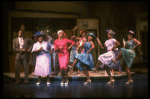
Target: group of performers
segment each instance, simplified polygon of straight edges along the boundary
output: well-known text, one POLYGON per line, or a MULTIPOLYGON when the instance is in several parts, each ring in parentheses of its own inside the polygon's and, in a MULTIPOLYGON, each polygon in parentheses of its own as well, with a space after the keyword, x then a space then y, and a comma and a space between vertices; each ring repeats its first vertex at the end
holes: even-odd
POLYGON ((23 36, 23 31, 20 30, 18 33, 18 37, 17 38, 13 40, 13 48, 16 53, 15 66, 15 74, 16 82, 13 84, 17 84, 21 83, 20 78, 20 71, 21 63, 23 63, 25 74, 25 81, 24 79, 25 84, 29 84, 28 77, 28 67, 29 63, 33 65, 35 65, 34 74, 38 76, 38 82, 35 84, 39 85, 41 82, 41 76, 47 76, 47 82, 48 86, 50 83, 49 76, 50 74, 57 75, 60 69, 60 71, 62 79, 61 84, 62 86, 63 84, 67 85, 69 81, 68 78, 68 68, 70 68, 72 73, 75 66, 78 68, 78 72, 83 71, 87 78, 87 81, 83 84, 87 84, 91 83, 91 80, 89 76, 89 71, 91 70, 95 72, 99 70, 99 67, 105 69, 110 78, 110 81, 106 83, 108 84, 116 82, 115 81, 112 76, 110 72, 111 69, 116 69, 117 67, 121 73, 122 67, 125 68, 127 75, 129 79, 125 84, 129 84, 133 82, 130 72, 130 68, 132 64, 133 60, 135 56, 135 48, 141 44, 138 40, 134 38, 134 32, 132 31, 128 31, 127 39, 126 42, 123 38, 123 46, 120 50, 116 50, 118 45, 120 45, 120 44, 115 38, 114 40, 113 35, 116 33, 111 30, 107 30, 107 34, 108 40, 105 41, 104 46, 101 43, 98 37, 97 38, 94 34, 82 29, 83 30, 80 30, 81 37, 72 36, 71 39, 64 38, 65 34, 63 30, 60 30, 56 33, 50 36, 48 36, 42 31, 37 32, 33 35, 35 38, 36 42, 34 44, 31 39, 25 38, 23 36), (102 49, 107 48, 107 52, 98 56, 98 61, 95 68, 94 65, 94 60, 93 58, 92 51, 95 47, 94 42, 96 39, 98 43, 101 48, 102 49), (52 72, 51 64, 53 60, 54 70, 54 72, 52 72), (31 53, 30 62, 28 63, 30 53, 31 53), (29 47, 25 47, 29 44, 32 45, 29 47), (69 51, 71 48, 70 55, 69 57, 69 51), (68 43, 70 43, 70 46, 67 46, 68 43))

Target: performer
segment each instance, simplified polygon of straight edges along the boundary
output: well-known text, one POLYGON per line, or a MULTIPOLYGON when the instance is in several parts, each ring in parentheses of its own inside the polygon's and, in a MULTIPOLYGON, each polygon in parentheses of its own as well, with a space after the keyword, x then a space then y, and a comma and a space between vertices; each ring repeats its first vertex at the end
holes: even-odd
POLYGON ((77 56, 75 56, 75 59, 73 64, 72 65, 72 69, 78 61, 79 64, 80 62, 82 67, 83 67, 85 75, 86 75, 87 79, 87 81, 83 83, 86 84, 91 83, 91 79, 90 81, 88 70, 90 70, 94 68, 94 64, 93 57, 91 53, 91 51, 94 47, 95 49, 95 47, 92 40, 94 39, 95 35, 92 33, 87 34, 88 36, 88 42, 83 43, 81 46, 82 47, 83 45, 84 51, 84 52, 80 54, 77 54, 77 56))
POLYGON ((130 70, 129 68, 131 67, 133 60, 136 54, 135 53, 135 48, 137 48, 137 46, 141 45, 140 41, 138 41, 138 40, 134 38, 134 31, 130 31, 132 30, 128 31, 127 40, 128 41, 124 41, 124 38, 123 41, 123 45, 124 45, 122 49, 121 47, 121 51, 120 51, 118 56, 117 56, 115 60, 112 61, 114 62, 115 64, 117 60, 121 58, 122 58, 121 63, 125 69, 126 71, 126 73, 129 79, 129 81, 124 84, 129 84, 133 83, 133 81, 131 77, 130 70))
POLYGON ((55 51, 58 52, 58 56, 60 68, 62 79, 61 85, 63 85, 65 83, 66 86, 68 83, 68 69, 67 71, 68 66, 67 68, 69 61, 69 54, 68 50, 76 43, 74 41, 64 38, 65 33, 64 32, 63 30, 60 30, 57 32, 58 36, 58 40, 57 38, 54 42, 55 51), (71 44, 67 49, 67 43, 71 43, 71 44), (65 73, 65 77, 64 75, 65 73), (65 79, 66 77, 66 81, 65 79))
POLYGON ((35 84, 39 85, 41 82, 41 76, 47 76, 47 82, 48 86, 50 83, 49 79, 49 75, 50 75, 52 70, 51 69, 51 59, 50 61, 51 57, 50 55, 51 53, 51 49, 55 46, 50 45, 47 41, 46 43, 46 35, 41 31, 40 33, 35 35, 36 38, 37 36, 37 44, 36 42, 33 46, 32 53, 37 53, 38 51, 38 54, 36 58, 36 64, 35 68, 34 75, 37 75, 38 77, 38 82, 35 84))
MULTIPOLYGON (((84 47, 82 46, 81 45, 87 41, 86 36, 88 35, 85 35, 89 33, 87 30, 81 29, 79 32, 81 36, 80 38, 76 37, 77 40, 79 40, 77 44, 78 44, 77 47, 77 52, 82 53, 84 52, 84 47), (80 47, 80 48, 79 49, 79 47, 80 47)), ((78 69, 78 75, 80 72, 80 70, 84 70, 83 69, 80 62, 79 61, 76 65, 76 66, 78 69)))
POLYGON ((121 45, 120 44, 117 40, 113 38, 113 36, 115 33, 111 30, 107 30, 108 34, 107 33, 108 38, 109 39, 105 41, 105 44, 103 48, 102 45, 98 38, 97 37, 98 42, 102 49, 104 49, 104 47, 107 47, 107 51, 109 52, 103 54, 98 57, 98 62, 96 66, 96 69, 100 64, 101 68, 105 68, 108 75, 109 75, 110 79, 110 81, 106 83, 109 84, 113 82, 113 84, 115 80, 113 79, 110 73, 109 67, 110 68, 111 68, 116 65, 112 64, 112 61, 111 61, 114 57, 115 59, 115 55, 113 51, 112 51, 114 47, 119 46, 117 45, 121 45), (113 45, 116 44, 116 46, 113 45))
POLYGON ((25 77, 24 82, 25 84, 29 84, 28 75, 29 59, 30 55, 29 53, 32 46, 33 42, 31 39, 23 37, 24 32, 21 30, 19 30, 18 35, 18 37, 13 40, 13 49, 16 53, 15 64, 15 74, 16 82, 12 84, 19 84, 21 83, 20 76, 20 69, 23 62, 25 77), (29 49, 28 45, 31 45, 29 49))
MULTIPOLYGON (((71 48, 70 55, 70 64, 71 66, 74 61, 75 57, 77 54, 77 49, 78 43, 75 36, 73 36, 72 35, 71 40, 75 42, 75 46, 74 44, 71 48)), ((80 72, 78 67, 78 74, 80 72)), ((73 71, 73 69, 71 72, 72 75, 73 71)))

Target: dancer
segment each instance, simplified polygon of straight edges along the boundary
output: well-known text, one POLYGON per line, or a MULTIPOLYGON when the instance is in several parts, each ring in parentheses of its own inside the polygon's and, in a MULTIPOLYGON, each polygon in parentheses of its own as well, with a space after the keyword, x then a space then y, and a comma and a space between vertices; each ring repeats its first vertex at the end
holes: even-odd
POLYGON ((31 39, 23 37, 24 32, 21 30, 19 30, 18 35, 18 37, 13 40, 13 49, 16 53, 15 64, 15 74, 16 82, 12 84, 19 84, 21 83, 20 76, 20 70, 22 63, 24 67, 25 78, 24 81, 25 85, 29 84, 28 75, 29 59, 30 55, 29 53, 32 46, 33 42, 31 39), (30 47, 29 49, 29 45, 31 45, 30 47))
POLYGON ((58 52, 58 56, 60 68, 62 79, 61 85, 63 85, 65 83, 66 86, 68 83, 68 69, 67 71, 68 66, 67 68, 69 61, 69 54, 68 50, 76 43, 74 41, 64 38, 65 33, 64 32, 63 30, 60 30, 57 32, 58 36, 58 40, 57 38, 54 42, 55 51, 58 52), (71 44, 67 49, 67 43, 71 43, 71 44))
POLYGON ((87 81, 83 83, 86 84, 91 83, 91 79, 90 81, 88 70, 90 70, 94 68, 94 64, 93 57, 91 53, 91 51, 94 47, 95 49, 95 47, 92 40, 94 39, 95 35, 92 33, 87 34, 88 36, 88 42, 83 43, 80 47, 82 47, 83 45, 84 51, 84 52, 80 54, 77 54, 77 56, 75 56, 75 59, 72 65, 72 69, 78 61, 78 63, 81 63, 81 65, 83 68, 85 74, 87 78, 87 81))
MULTIPOLYGON (((84 47, 82 46, 81 45, 87 41, 86 37, 87 37, 88 32, 89 33, 87 30, 81 29, 79 32, 81 36, 80 38, 76 37, 76 38, 78 41, 77 45, 78 43, 77 48, 77 52, 79 53, 83 53, 84 51, 84 47), (80 47, 80 48, 79 49, 79 47, 80 47)), ((80 70, 84 70, 83 69, 80 62, 79 61, 76 65, 76 66, 78 69, 78 75, 80 72, 80 70)))
POLYGON ((135 48, 136 48, 140 45, 141 45, 140 41, 138 41, 138 40, 134 38, 134 31, 130 31, 132 30, 128 31, 127 40, 128 41, 124 41, 124 38, 123 41, 123 48, 121 48, 121 50, 115 60, 112 61, 114 62, 115 64, 117 60, 121 58, 122 58, 123 61, 120 60, 123 67, 125 68, 127 76, 128 76, 129 80, 129 81, 124 84, 129 84, 133 83, 133 81, 131 77, 130 70, 130 68, 132 64, 134 58, 136 54, 135 53, 135 48))
POLYGON ((98 62, 96 66, 96 70, 100 64, 101 68, 105 68, 106 71, 110 78, 110 81, 106 83, 108 84, 113 82, 113 84, 115 80, 113 79, 110 73, 110 72, 109 68, 113 68, 111 67, 115 65, 111 63, 113 62, 111 61, 114 57, 115 59, 115 55, 113 51, 112 51, 114 47, 116 47, 121 44, 117 41, 117 40, 113 38, 113 36, 115 33, 111 30, 107 30, 108 34, 107 33, 108 38, 109 39, 105 41, 105 44, 103 48, 102 45, 98 38, 97 39, 98 42, 102 49, 104 49, 104 47, 107 47, 107 51, 109 52, 103 54, 98 57, 98 62), (115 46, 114 45, 115 43, 115 46))
POLYGON ((49 75, 50 75, 52 70, 51 69, 51 58, 50 53, 51 55, 51 49, 55 46, 50 45, 47 41, 46 43, 46 35, 41 31, 39 34, 33 35, 38 38, 35 40, 37 41, 33 46, 32 53, 38 53, 37 57, 36 58, 36 63, 35 68, 34 75, 37 75, 38 77, 38 82, 35 84, 39 85, 41 82, 41 76, 47 76, 47 85, 51 84, 50 83, 49 79, 49 75))

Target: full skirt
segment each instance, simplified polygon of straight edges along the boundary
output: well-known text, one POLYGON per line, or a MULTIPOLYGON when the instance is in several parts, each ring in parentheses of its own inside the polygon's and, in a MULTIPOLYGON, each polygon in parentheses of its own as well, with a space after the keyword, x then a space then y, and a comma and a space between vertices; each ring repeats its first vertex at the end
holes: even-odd
POLYGON ((50 57, 49 53, 40 53, 36 58, 36 64, 35 68, 34 75, 42 76, 46 76, 51 74, 52 70, 51 69, 51 55, 50 57))

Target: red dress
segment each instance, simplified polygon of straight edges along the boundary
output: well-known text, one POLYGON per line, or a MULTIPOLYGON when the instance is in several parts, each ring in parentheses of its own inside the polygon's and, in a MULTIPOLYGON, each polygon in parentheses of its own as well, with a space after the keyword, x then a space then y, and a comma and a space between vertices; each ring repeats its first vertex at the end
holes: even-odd
POLYGON ((71 40, 64 38, 61 39, 63 40, 56 39, 54 42, 54 44, 55 50, 61 46, 63 46, 62 50, 58 52, 58 56, 60 68, 60 70, 63 69, 67 69, 67 68, 69 61, 69 52, 67 50, 67 43, 70 43, 75 44, 75 42, 71 40))

